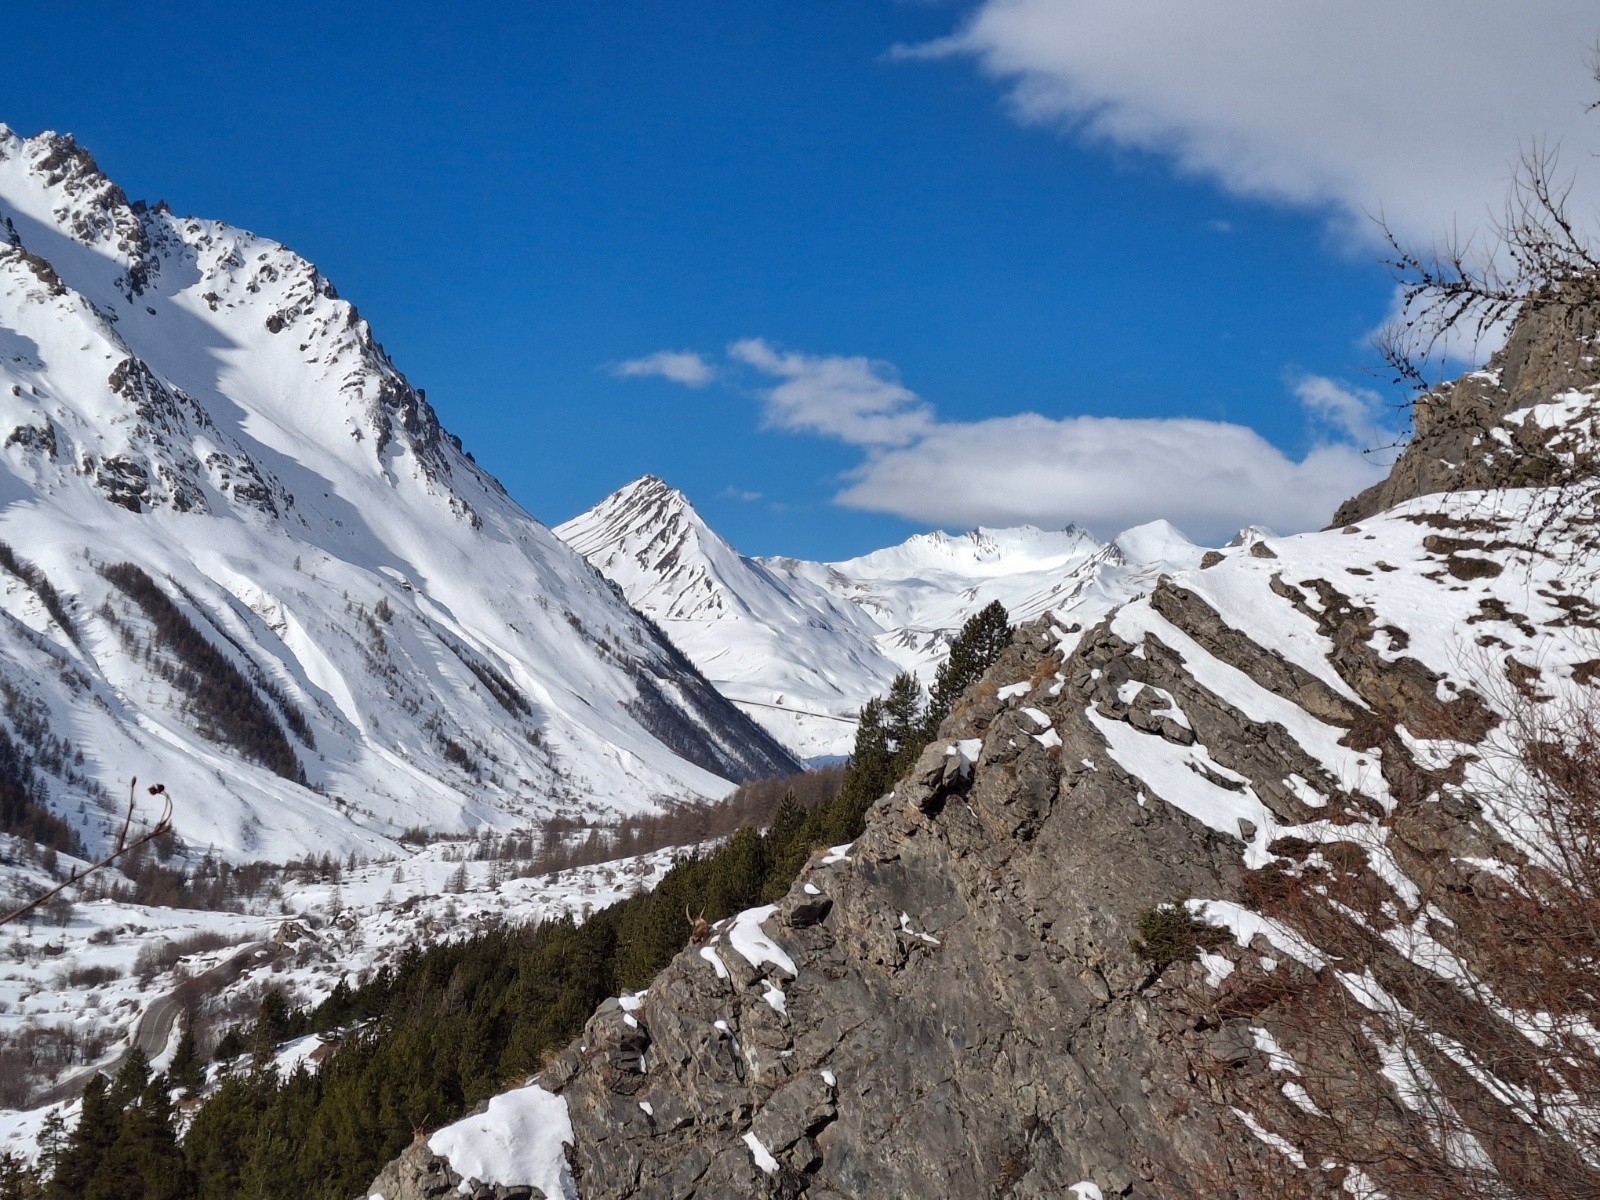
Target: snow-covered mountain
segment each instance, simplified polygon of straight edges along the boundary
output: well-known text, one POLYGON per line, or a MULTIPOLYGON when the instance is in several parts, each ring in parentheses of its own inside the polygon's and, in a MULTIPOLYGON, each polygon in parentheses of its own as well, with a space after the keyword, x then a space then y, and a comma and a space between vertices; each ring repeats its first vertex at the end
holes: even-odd
MULTIPOLYGON (((1047 616, 1025 626, 849 843, 817 852, 783 896, 718 921, 642 989, 607 1000, 533 1081, 403 1151, 368 1191, 400 1198, 470 1180, 559 1191, 576 1178, 586 1200, 686 1196, 1174 1197, 1600 1197, 1600 1060, 1595 1018, 1600 578, 1600 271, 1552 284, 1527 300, 1489 365, 1416 400, 1413 436, 1386 480, 1341 506, 1332 528, 1278 539, 1252 531, 1080 630, 1047 616), (483 1164, 530 1102, 552 1137, 541 1160, 483 1164)), ((950 552, 969 571, 971 546, 950 552)))
POLYGON ((619 587, 634 606, 651 617, 724 694, 792 749, 806 757, 849 752, 858 706, 903 668, 878 643, 883 628, 860 607, 782 566, 742 556, 706 524, 682 493, 647 475, 607 497, 592 509, 553 530, 619 587))
POLYGON ((638 810, 659 801, 722 794, 733 779, 792 768, 785 750, 724 700, 618 591, 515 503, 440 425, 426 398, 399 373, 358 313, 310 263, 267 238, 131 201, 68 136, 20 137, 0 125, 0 688, 6 781, 33 793, 97 845, 131 775, 168 785, 182 838, 239 859, 384 850, 409 826, 455 829, 523 824, 554 812, 638 810))
POLYGON ((856 713, 868 697, 883 692, 895 674, 908 670, 930 679, 956 630, 979 609, 998 599, 1018 621, 1053 611, 1070 620, 1087 620, 1150 588, 1162 572, 1196 565, 1204 552, 1164 521, 1141 526, 1103 545, 1084 530, 980 529, 957 537, 935 531, 854 559, 832 563, 742 556, 704 522, 685 496, 656 477, 645 475, 554 531, 619 586, 637 608, 652 617, 721 691, 796 752, 808 758, 849 752, 856 713))

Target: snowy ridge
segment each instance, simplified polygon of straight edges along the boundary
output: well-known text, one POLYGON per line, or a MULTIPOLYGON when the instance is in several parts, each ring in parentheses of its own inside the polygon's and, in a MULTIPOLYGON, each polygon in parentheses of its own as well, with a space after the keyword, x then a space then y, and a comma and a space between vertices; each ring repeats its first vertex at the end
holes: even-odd
POLYGON ((624 591, 630 602, 656 621, 723 693, 802 757, 848 754, 860 705, 905 670, 930 680, 960 625, 987 604, 999 599, 1017 621, 1057 612, 1064 621, 1088 623, 1117 603, 1148 590, 1163 572, 1196 565, 1203 552, 1164 520, 1133 529, 1104 545, 1084 530, 980 529, 956 537, 937 530, 858 558, 834 563, 742 556, 708 526, 684 495, 653 476, 644 476, 554 530, 624 591))
POLYGON ((481 471, 388 358, 361 316, 312 265, 274 242, 231 227, 132 203, 67 136, 19 137, 0 125, 0 536, 18 564, 0 571, 0 663, 6 733, 31 756, 34 781, 94 845, 130 775, 168 784, 181 837, 239 859, 390 850, 403 828, 506 827, 577 807, 614 812, 727 791, 729 780, 790 768, 789 756, 725 702, 613 589, 481 471), (259 727, 277 723, 278 757, 250 754, 218 732, 149 609, 105 570, 130 562, 245 681, 259 727))
POLYGON ((900 668, 876 642, 882 629, 856 605, 779 566, 742 556, 707 525, 684 496, 653 476, 646 476, 611 495, 594 508, 555 528, 555 532, 621 588, 632 604, 651 617, 720 690, 786 744, 805 756, 847 752, 858 706, 900 668))

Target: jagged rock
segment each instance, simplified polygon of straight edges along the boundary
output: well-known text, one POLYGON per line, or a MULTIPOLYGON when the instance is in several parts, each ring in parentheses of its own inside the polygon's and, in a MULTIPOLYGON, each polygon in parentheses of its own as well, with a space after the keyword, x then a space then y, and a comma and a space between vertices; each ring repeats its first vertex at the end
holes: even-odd
POLYGON ((1337 511, 1329 528, 1352 523, 1414 498, 1435 493, 1499 487, 1556 485, 1595 476, 1595 461, 1588 446, 1573 447, 1570 428, 1542 424, 1529 415, 1513 422, 1512 415, 1566 392, 1593 390, 1600 381, 1600 362, 1591 351, 1600 326, 1600 315, 1592 307, 1555 304, 1530 309, 1514 326, 1504 348, 1495 354, 1486 368, 1436 388, 1413 403, 1413 436, 1387 478, 1343 504, 1337 511))
MULTIPOLYGON (((1519 852, 1461 787, 1469 763, 1502 720, 1455 658, 1482 626, 1538 644, 1537 668, 1511 654, 1490 664, 1522 696, 1567 672, 1580 686, 1599 676, 1584 644, 1539 633, 1590 621, 1600 600, 1587 512, 1560 523, 1544 586, 1532 587, 1543 513, 1491 495, 1381 514, 1362 497, 1338 521, 1342 532, 1274 540, 1174 577, 1074 638, 1045 619, 1026 626, 890 794, 877 801, 849 852, 813 859, 763 927, 795 964, 793 975, 743 960, 725 923, 706 946, 689 946, 653 981, 632 1028, 607 1004, 541 1077, 566 1099, 575 1137, 570 1161, 582 1200, 886 1197, 1062 1197, 1083 1180, 1116 1197, 1243 1194, 1241 1180, 1291 1171, 1310 1196, 1348 1196, 1349 1163, 1285 1155, 1296 1125, 1324 1105, 1344 1121, 1364 1080, 1400 1112, 1382 1070, 1360 1057, 1311 1099, 1294 1059, 1349 1053, 1339 1036, 1293 1006, 1331 991, 1364 1022, 1372 983, 1395 995, 1437 995, 1443 984, 1431 951, 1408 958, 1404 928, 1460 956, 1464 973, 1481 963, 1481 945, 1462 935, 1519 852), (1461 642, 1422 635, 1424 620, 1454 620, 1461 642), (1143 943, 1164 927, 1175 950, 1143 943), (1322 891, 1291 886, 1312 870, 1322 891)), ((1456 405, 1456 433, 1434 410, 1382 503, 1435 487, 1522 478, 1499 460, 1503 441, 1456 436, 1587 375, 1534 361, 1562 343, 1536 322, 1513 337, 1493 377, 1471 377, 1434 403, 1456 405)), ((1547 1140, 1528 1159, 1565 1179, 1590 1168, 1547 1140)), ((1593 406, 1537 440, 1527 454, 1577 445, 1593 406)), ((1482 1109, 1487 1091, 1458 1072, 1456 1094, 1482 1109)), ((1441 1053, 1433 1079, 1456 1070, 1441 1053)), ((1520 1139, 1523 1117, 1501 1110, 1520 1139)))
POLYGON ((540 1188, 524 1185, 486 1184, 477 1180, 465 1180, 451 1168, 448 1160, 433 1153, 425 1140, 419 1138, 382 1172, 367 1191, 367 1195, 381 1196, 386 1200, 441 1200, 445 1197, 463 1196, 470 1200, 562 1200, 558 1197, 548 1197, 540 1188))

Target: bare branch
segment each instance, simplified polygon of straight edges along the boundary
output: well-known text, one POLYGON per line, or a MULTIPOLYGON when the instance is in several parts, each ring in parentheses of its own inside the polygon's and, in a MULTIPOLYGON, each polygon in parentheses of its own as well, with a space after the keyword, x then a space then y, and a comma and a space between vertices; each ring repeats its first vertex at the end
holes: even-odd
POLYGON ((112 851, 97 861, 75 868, 68 877, 32 900, 0 916, 0 926, 15 922, 43 905, 56 896, 139 848, 152 842, 172 829, 172 801, 163 784, 152 785, 147 789, 148 795, 161 797, 164 805, 162 813, 153 825, 130 837, 136 816, 135 779, 130 782, 130 797, 126 814, 114 841, 112 851))
POLYGON ((1501 213, 1487 238, 1464 237, 1457 228, 1425 251, 1404 242, 1381 213, 1374 217, 1390 250, 1387 264, 1400 287, 1400 314, 1377 335, 1377 348, 1396 379, 1423 391, 1432 386, 1430 371, 1458 344, 1477 347, 1525 310, 1554 307, 1574 308, 1600 302, 1600 243, 1570 211, 1574 177, 1559 173, 1559 151, 1540 140, 1522 149, 1501 213))

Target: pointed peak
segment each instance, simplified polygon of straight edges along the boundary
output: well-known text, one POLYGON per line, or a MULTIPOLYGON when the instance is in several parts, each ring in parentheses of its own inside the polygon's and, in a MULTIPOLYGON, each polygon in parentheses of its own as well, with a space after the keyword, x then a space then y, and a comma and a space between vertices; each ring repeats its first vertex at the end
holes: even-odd
POLYGON ((1277 536, 1272 530, 1265 526, 1253 524, 1243 527, 1230 539, 1225 543, 1225 547, 1232 548, 1242 547, 1277 536))
POLYGON ((694 512, 693 506, 683 492, 670 486, 664 479, 652 473, 647 473, 615 490, 593 507, 590 511, 633 509, 655 511, 669 509, 678 509, 694 512))
POLYGON ((603 547, 610 548, 656 537, 664 529, 674 530, 673 537, 686 537, 702 545, 726 545, 704 520, 685 495, 654 474, 645 474, 615 490, 587 510, 554 527, 554 532, 587 557, 603 547))

